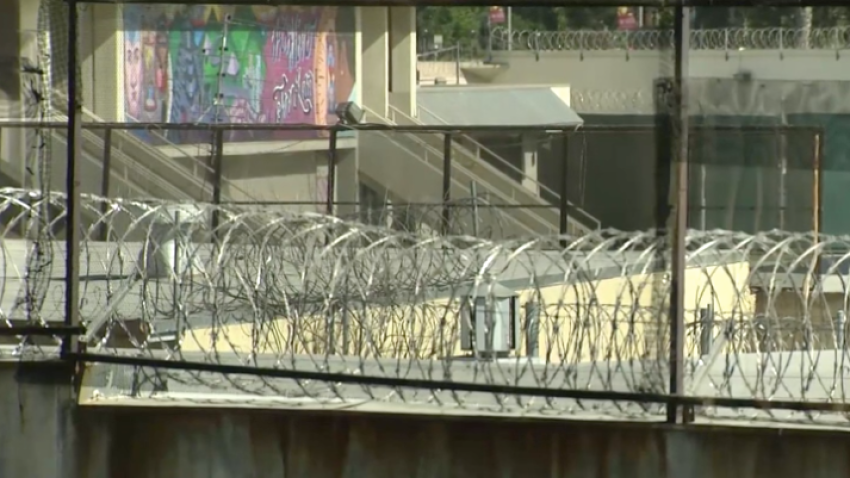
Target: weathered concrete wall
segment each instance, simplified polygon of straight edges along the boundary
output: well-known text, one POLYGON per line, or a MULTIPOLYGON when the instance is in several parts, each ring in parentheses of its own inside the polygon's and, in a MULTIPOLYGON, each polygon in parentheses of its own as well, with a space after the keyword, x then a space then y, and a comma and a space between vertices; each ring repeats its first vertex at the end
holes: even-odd
POLYGON ((0 477, 6 478, 31 477, 47 478, 76 477, 75 468, 74 408, 71 399, 70 370, 61 366, 33 364, 22 366, 14 362, 4 362, 0 351, 0 477))
POLYGON ((56 368, 20 374, 17 364, 0 363, 0 477, 77 478, 176 478, 291 477, 295 478, 500 477, 506 478, 729 477, 813 478, 850 476, 850 435, 844 432, 712 427, 675 428, 659 425, 565 421, 521 421, 372 415, 265 412, 247 410, 95 408, 73 410, 69 405, 67 374, 56 368))

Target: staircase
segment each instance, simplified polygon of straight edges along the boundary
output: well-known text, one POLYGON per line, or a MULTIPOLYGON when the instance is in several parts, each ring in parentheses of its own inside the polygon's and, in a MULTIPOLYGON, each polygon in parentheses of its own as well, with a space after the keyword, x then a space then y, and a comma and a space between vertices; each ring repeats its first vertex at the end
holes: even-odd
MULTIPOLYGON (((384 187, 393 195, 411 203, 440 201, 443 177, 443 135, 434 133, 360 132, 360 173, 384 187), (388 168, 387 160, 402 163, 388 168)), ((499 218, 510 225, 502 228, 507 236, 516 237, 557 234, 559 230, 559 211, 550 202, 498 169, 465 146, 456 142, 452 144, 451 198, 469 197, 470 184, 475 183, 478 193, 486 195, 490 204, 499 206, 499 218)), ((599 228, 599 221, 579 208, 573 207, 567 223, 567 234, 579 236, 599 228)), ((367 122, 406 126, 421 125, 419 121, 390 106, 388 118, 366 108, 367 122)), ((462 137, 464 144, 487 149, 468 137, 462 137)), ((557 194, 538 183, 537 187, 557 198, 557 194)), ((490 152, 508 167, 517 169, 505 160, 490 152)))
MULTIPOLYGON (((141 200, 154 199, 185 201, 210 201, 212 197, 212 169, 202 155, 194 156, 188 154, 178 158, 168 156, 135 135, 129 130, 111 130, 109 189, 110 196, 141 200)), ((101 195, 104 170, 104 154, 107 133, 105 129, 82 129, 81 136, 80 191, 84 194, 101 195)), ((27 145, 26 130, 10 128, 4 131, 4 138, 22 145, 13 155, 8 150, 0 167, 8 185, 16 187, 29 187, 33 184, 32 173, 26 170, 26 158, 31 157, 31 145, 27 145)), ((67 173, 67 131, 63 129, 44 130, 50 142, 50 190, 65 191, 67 173)), ((238 192, 243 200, 253 196, 223 177, 223 199, 228 199, 228 192, 238 192)), ((106 121, 84 108, 83 123, 97 123, 106 121)), ((84 211, 84 222, 92 224, 97 221, 97 211, 84 211)), ((67 115, 56 115, 55 121, 67 121, 67 115)), ((160 138, 164 144, 168 144, 165 138, 160 138)))

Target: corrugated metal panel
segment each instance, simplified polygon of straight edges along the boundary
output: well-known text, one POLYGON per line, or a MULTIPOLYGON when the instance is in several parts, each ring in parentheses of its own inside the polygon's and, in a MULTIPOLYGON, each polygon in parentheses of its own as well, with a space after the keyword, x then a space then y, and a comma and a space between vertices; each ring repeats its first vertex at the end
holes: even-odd
POLYGON ((420 106, 419 119, 426 124, 477 125, 503 125, 507 124, 530 125, 579 125, 584 122, 579 115, 569 107, 551 87, 515 87, 507 86, 482 88, 466 87, 437 87, 419 88, 417 95, 417 100, 420 106))

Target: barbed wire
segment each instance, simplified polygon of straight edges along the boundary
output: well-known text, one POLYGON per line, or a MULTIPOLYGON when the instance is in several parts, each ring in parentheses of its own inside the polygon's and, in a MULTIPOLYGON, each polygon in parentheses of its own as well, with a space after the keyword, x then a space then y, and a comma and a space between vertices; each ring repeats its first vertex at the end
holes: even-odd
MULTIPOLYGON (((259 207, 86 198, 82 201, 84 224, 81 273, 81 306, 89 351, 112 356, 140 356, 193 363, 250 365, 262 369, 307 371, 538 388, 664 393, 668 382, 670 270, 666 244, 652 232, 601 231, 590 235, 495 241, 463 235, 439 235, 420 228, 416 234, 313 213, 295 213, 259 207)), ((847 286, 848 238, 774 232, 752 235, 724 231, 692 232, 687 236, 685 373, 687 392, 702 396, 845 403, 847 286)), ((94 379, 92 397, 143 396, 209 399, 211 391, 237 400, 241 393, 331 405, 368 403, 386 406, 459 408, 505 412, 554 414, 599 413, 651 418, 661 409, 643 404, 507 396, 497 393, 421 390, 221 374, 116 366, 102 383, 94 379)), ((19 304, 20 289, 32 278, 18 272, 33 250, 28 240, 37 224, 48 224, 56 240, 63 236, 65 197, 6 188, 0 192, 5 274, 0 309, 6 327, 61 322, 64 290, 60 260, 39 275, 50 283, 29 309, 19 304), (44 223, 28 219, 46 210, 51 215, 44 223)), ((701 416, 842 422, 843 416, 709 409, 700 410, 701 416)), ((18 355, 49 354, 55 340, 15 338, 10 344, 18 355)), ((64 242, 52 243, 55 256, 63 255, 64 242)))
MULTIPOLYGON (((605 50, 655 50, 672 47, 674 43, 673 30, 602 30, 548 31, 516 30, 510 31, 504 27, 495 27, 491 34, 493 50, 522 50, 547 51, 578 50, 582 51, 605 50)), ((796 49, 843 49, 850 46, 850 27, 833 27, 812 29, 770 28, 751 29, 743 28, 711 29, 699 29, 691 31, 690 48, 696 50, 796 49)))

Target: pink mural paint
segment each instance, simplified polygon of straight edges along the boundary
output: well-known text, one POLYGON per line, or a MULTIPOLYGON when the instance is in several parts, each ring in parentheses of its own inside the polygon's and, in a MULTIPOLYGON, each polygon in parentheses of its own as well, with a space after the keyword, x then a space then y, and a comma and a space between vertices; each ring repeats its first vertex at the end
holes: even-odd
MULTIPOLYGON (((189 7, 172 8, 129 6, 124 10, 125 36, 125 106, 129 121, 165 121, 179 123, 307 124, 316 125, 334 124, 337 120, 334 110, 338 103, 349 100, 355 90, 354 65, 354 9, 339 7, 234 7, 230 9, 233 29, 224 28, 224 13, 213 8, 189 7), (214 54, 221 42, 227 42, 229 53, 223 56, 214 54)), ((326 132, 230 131, 225 141, 243 141, 326 136, 326 132)), ((167 139, 179 143, 205 142, 208 135, 170 130, 167 139)))
POLYGON ((266 63, 266 80, 263 93, 263 109, 270 113, 270 122, 285 124, 321 124, 317 106, 314 102, 317 84, 317 66, 322 66, 317 60, 317 44, 322 32, 317 32, 320 16, 314 11, 296 13, 285 17, 280 17, 274 29, 268 36, 264 52, 266 63))

